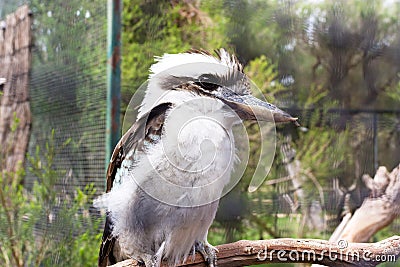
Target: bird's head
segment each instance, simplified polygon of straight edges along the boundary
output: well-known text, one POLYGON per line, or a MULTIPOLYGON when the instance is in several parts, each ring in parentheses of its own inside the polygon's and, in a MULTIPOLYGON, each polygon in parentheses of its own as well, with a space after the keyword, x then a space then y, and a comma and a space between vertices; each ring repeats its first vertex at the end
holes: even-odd
POLYGON ((243 120, 254 120, 282 122, 296 122, 297 118, 294 118, 287 113, 267 102, 259 99, 252 95, 250 81, 243 71, 243 67, 239 62, 236 57, 230 54, 225 49, 221 49, 213 55, 205 51, 193 50, 184 53, 176 54, 166 54, 161 57, 156 58, 157 62, 151 66, 149 80, 145 97, 139 111, 139 117, 156 106, 165 103, 170 103, 173 105, 178 105, 194 99, 205 98, 210 98, 219 101, 234 111, 239 118, 243 120))

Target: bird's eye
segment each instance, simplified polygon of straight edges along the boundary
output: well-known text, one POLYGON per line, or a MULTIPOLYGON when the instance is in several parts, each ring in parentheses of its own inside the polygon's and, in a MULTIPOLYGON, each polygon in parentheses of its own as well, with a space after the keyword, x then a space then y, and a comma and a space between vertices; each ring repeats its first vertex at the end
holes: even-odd
POLYGON ((218 79, 216 76, 209 74, 204 74, 199 77, 197 82, 194 83, 206 90, 211 91, 217 90, 220 85, 219 84, 218 79))

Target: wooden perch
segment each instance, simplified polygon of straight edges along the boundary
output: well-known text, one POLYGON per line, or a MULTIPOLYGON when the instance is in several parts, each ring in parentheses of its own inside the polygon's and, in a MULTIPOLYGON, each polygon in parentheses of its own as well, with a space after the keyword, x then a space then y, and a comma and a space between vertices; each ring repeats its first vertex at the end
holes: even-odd
MULTIPOLYGON (((400 256, 400 236, 395 236, 376 243, 347 243, 345 240, 337 243, 330 243, 329 241, 312 239, 293 239, 287 238, 267 240, 251 241, 244 240, 233 243, 218 246, 217 263, 218 267, 229 267, 253 265, 272 263, 317 263, 329 266, 376 266, 383 262, 394 261, 400 256)), ((202 256, 197 252, 193 260, 190 256, 185 264, 178 265, 180 266, 195 267, 206 266, 202 256)), ((112 267, 134 267, 143 266, 134 260, 127 260, 116 264, 112 267)), ((166 263, 161 266, 168 266, 166 263)))

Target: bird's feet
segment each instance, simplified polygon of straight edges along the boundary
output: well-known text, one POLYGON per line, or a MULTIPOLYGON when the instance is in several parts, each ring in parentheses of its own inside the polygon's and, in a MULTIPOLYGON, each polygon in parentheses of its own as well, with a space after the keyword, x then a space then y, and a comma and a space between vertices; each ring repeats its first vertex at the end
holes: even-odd
POLYGON ((202 254, 203 257, 209 267, 217 267, 217 257, 216 253, 218 252, 218 249, 211 245, 206 241, 196 241, 195 246, 195 250, 202 254))
POLYGON ((163 242, 156 253, 153 255, 147 254, 143 254, 141 257, 145 267, 159 267, 161 266, 161 262, 162 260, 165 247, 165 242, 163 242))

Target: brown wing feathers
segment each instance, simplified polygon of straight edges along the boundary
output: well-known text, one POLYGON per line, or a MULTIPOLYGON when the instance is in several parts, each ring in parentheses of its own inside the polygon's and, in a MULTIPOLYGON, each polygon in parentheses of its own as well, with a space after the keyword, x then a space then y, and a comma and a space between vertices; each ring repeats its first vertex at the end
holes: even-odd
MULTIPOLYGON (((154 136, 161 136, 163 126, 165 119, 166 112, 173 105, 170 103, 165 103, 157 106, 151 110, 147 116, 143 116, 125 133, 116 146, 113 152, 107 171, 107 185, 106 192, 109 192, 112 188, 117 171, 121 166, 126 154, 133 149, 135 150, 143 150, 143 142, 146 141, 150 143, 157 142, 158 138, 155 139, 154 136)), ((100 246, 98 265, 100 267, 105 267, 108 263, 114 264, 118 261, 113 254, 113 250, 118 237, 112 236, 112 223, 110 214, 107 211, 105 227, 102 238, 101 248, 100 246)))

